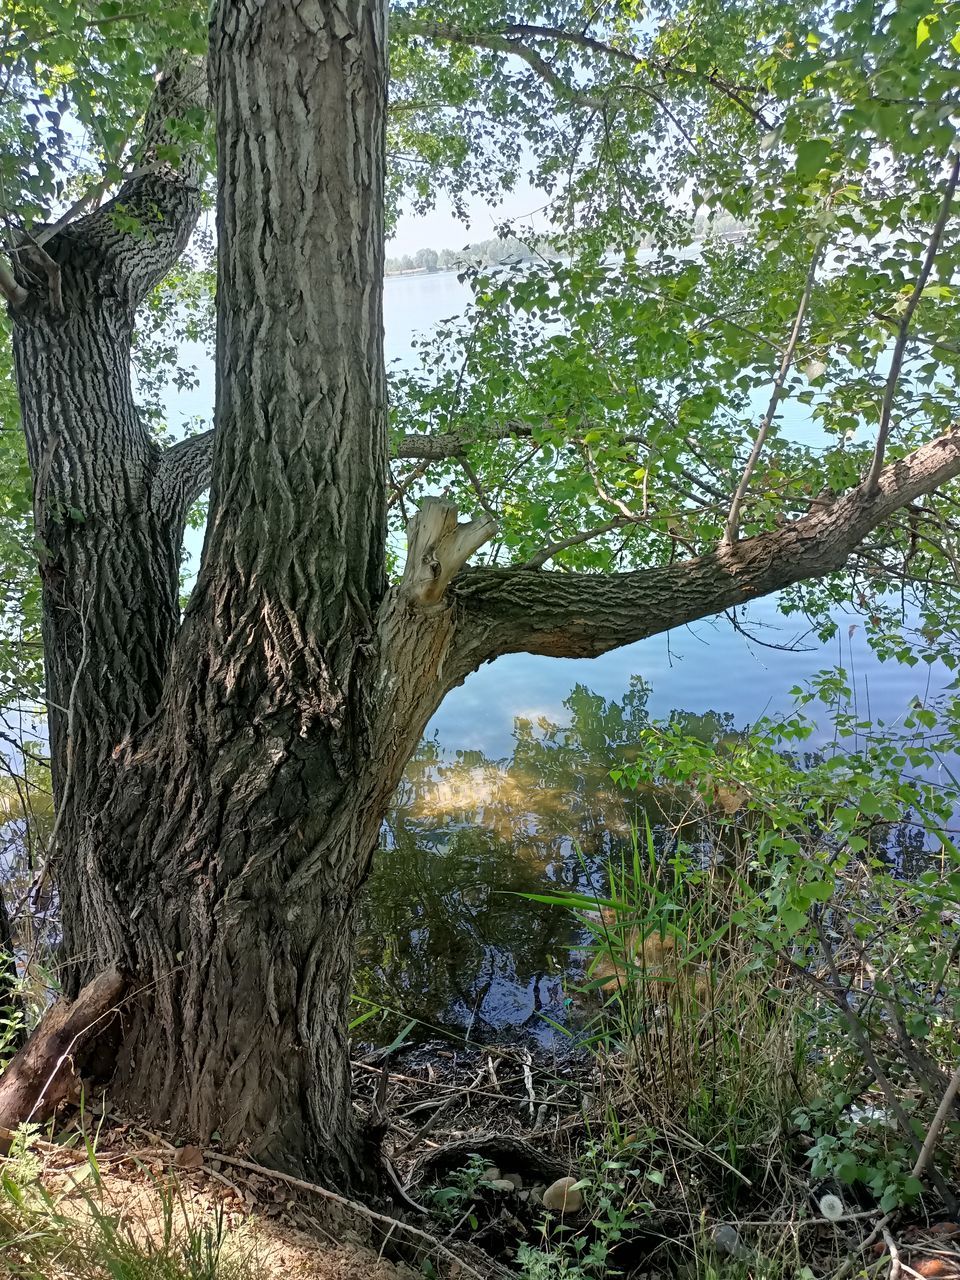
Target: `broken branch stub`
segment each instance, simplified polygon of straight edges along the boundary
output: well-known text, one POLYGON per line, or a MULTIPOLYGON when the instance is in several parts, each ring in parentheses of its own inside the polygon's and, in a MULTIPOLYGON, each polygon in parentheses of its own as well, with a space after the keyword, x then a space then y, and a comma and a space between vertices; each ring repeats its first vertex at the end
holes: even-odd
POLYGON ((402 582, 402 591, 405 596, 421 605, 432 605, 440 602, 449 584, 474 552, 492 538, 498 529, 495 521, 486 516, 458 524, 456 506, 438 498, 427 498, 407 527, 408 554, 402 582))
POLYGON ((12 1059, 0 1078, 0 1155, 9 1150, 9 1133, 19 1125, 30 1122, 41 1123, 50 1117, 78 1081, 83 1063, 98 1035, 117 1008, 127 985, 127 979, 115 968, 101 973, 82 989, 74 1001, 59 1001, 51 1006, 26 1043, 12 1059))

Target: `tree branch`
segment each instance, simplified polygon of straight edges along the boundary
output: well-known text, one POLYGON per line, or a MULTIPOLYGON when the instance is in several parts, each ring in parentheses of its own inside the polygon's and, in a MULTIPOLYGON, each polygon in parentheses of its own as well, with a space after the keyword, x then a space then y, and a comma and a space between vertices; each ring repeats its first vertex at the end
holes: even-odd
POLYGON ((191 116, 207 104, 206 63, 200 58, 181 62, 160 76, 144 120, 133 168, 114 198, 87 214, 65 224, 59 219, 55 230, 38 227, 35 245, 28 236, 14 253, 22 282, 30 286, 30 257, 42 243, 51 262, 64 269, 75 260, 105 276, 132 310, 163 277, 181 255, 199 216, 205 150, 191 116))
MULTIPOLYGON (((654 69, 665 79, 670 74, 690 79, 698 79, 711 86, 766 129, 770 127, 764 115, 744 99, 759 92, 757 85, 738 86, 727 83, 715 72, 703 72, 666 58, 639 54, 589 35, 585 32, 537 24, 505 23, 488 32, 468 32, 461 28, 435 22, 424 22, 399 15, 392 20, 392 28, 395 33, 439 41, 468 44, 511 52, 523 58, 563 95, 574 99, 581 105, 599 105, 597 101, 566 85, 525 41, 536 40, 577 47, 637 69, 654 69)), ((631 82, 630 86, 649 96, 665 109, 662 100, 648 88, 631 82)))
MULTIPOLYGON (((407 434, 395 439, 390 450, 390 457, 396 460, 414 460, 422 463, 456 461, 462 465, 472 444, 531 438, 534 430, 529 424, 513 421, 502 424, 486 427, 483 438, 475 441, 459 433, 427 434, 407 434)), ((209 431, 173 446, 167 452, 170 457, 170 464, 178 468, 187 464, 179 461, 177 450, 189 444, 191 451, 196 451, 196 461, 189 464, 195 467, 199 486, 193 496, 197 496, 209 485, 210 452, 212 448, 213 432, 209 431)), ((727 500, 728 494, 688 469, 678 466, 677 473, 704 493, 722 502, 727 500)), ((617 437, 617 444, 647 444, 645 438, 637 434, 625 434, 617 437)), ((418 467, 416 479, 424 473, 418 467)))
POLYGON ((817 270, 822 258, 824 241, 813 252, 799 304, 786 348, 783 353, 772 391, 770 400, 748 460, 732 500, 724 532, 724 543, 731 548, 738 542, 740 510, 782 396, 802 330, 805 315, 813 289, 817 270))
POLYGON ((549 543, 539 550, 519 568, 526 570, 539 569, 559 551, 588 542, 607 533, 634 522, 623 516, 617 516, 600 525, 560 540, 549 543))
POLYGON ((918 277, 901 318, 884 394, 874 454, 865 482, 868 492, 873 492, 877 487, 890 429, 893 404, 903 362, 911 321, 928 279, 945 229, 960 174, 960 151, 956 151, 936 223, 930 237, 918 277))
MULTIPOLYGON (((534 429, 530 424, 511 420, 501 424, 484 426, 483 435, 475 438, 455 432, 432 434, 408 433, 394 440, 391 449, 391 456, 396 459, 420 460, 425 462, 462 459, 473 443, 488 443, 514 439, 532 439, 534 429)), ((706 494, 724 503, 728 501, 728 493, 686 468, 678 465, 677 473, 706 494)), ((637 444, 649 448, 647 437, 637 433, 627 433, 616 437, 616 444, 637 444)), ((572 437, 566 443, 576 443, 576 439, 572 437)))
POLYGON ((496 533, 496 522, 489 516, 458 524, 456 506, 437 498, 430 497, 425 499, 408 528, 408 554, 400 591, 402 597, 421 606, 435 605, 441 601, 449 584, 473 553, 496 533))
POLYGON ((18 283, 4 262, 0 261, 0 292, 13 309, 21 306, 28 300, 29 292, 18 283))
MULTIPOLYGON (((696 154, 695 143, 681 123, 656 91, 641 83, 633 76, 616 86, 610 85, 599 95, 568 84, 549 62, 521 37, 524 33, 537 38, 558 39, 562 33, 548 28, 526 27, 521 24, 511 24, 494 31, 475 33, 437 23, 418 23, 407 21, 401 25, 401 31, 431 39, 471 45, 514 56, 527 63, 536 74, 555 91, 558 97, 574 105, 602 112, 615 105, 625 92, 634 92, 654 102, 662 111, 682 136, 692 152, 696 154)), ((582 37, 571 41, 577 45, 613 54, 614 50, 601 42, 582 37)), ((623 51, 617 51, 622 59, 638 67, 642 60, 623 51)))
POLYGON ((478 568, 465 571, 452 584, 450 594, 461 610, 457 666, 465 672, 504 653, 523 651, 561 657, 591 657, 772 593, 801 580, 818 578, 841 570, 860 542, 894 512, 960 474, 960 431, 951 431, 882 469, 874 494, 863 484, 803 518, 726 548, 677 564, 622 574, 590 575, 535 570, 478 568))
POLYGON ((101 179, 89 187, 86 192, 70 205, 55 222, 37 230, 32 237, 35 244, 41 247, 77 218, 89 204, 101 198, 109 186, 107 179, 101 179))
POLYGON ((169 447, 161 454, 159 466, 154 481, 154 495, 162 507, 180 508, 185 512, 196 499, 209 487, 211 475, 212 451, 214 433, 212 429, 199 435, 189 437, 169 447))
MULTIPOLYGON (((72 1002, 61 1000, 49 1008, 27 1042, 10 1062, 0 1079, 0 1127, 7 1134, 21 1124, 43 1121, 50 1117, 78 1080, 84 1053, 116 1009, 127 985, 127 978, 114 968, 97 975, 72 1002)), ((0 1136, 0 1152, 7 1154, 9 1138, 0 1136)))
POLYGON ((441 23, 416 21, 399 17, 392 21, 393 33, 444 42, 464 44, 518 57, 522 60, 562 98, 580 106, 601 109, 607 104, 606 98, 594 96, 568 84, 542 56, 505 27, 485 32, 470 32, 441 23))

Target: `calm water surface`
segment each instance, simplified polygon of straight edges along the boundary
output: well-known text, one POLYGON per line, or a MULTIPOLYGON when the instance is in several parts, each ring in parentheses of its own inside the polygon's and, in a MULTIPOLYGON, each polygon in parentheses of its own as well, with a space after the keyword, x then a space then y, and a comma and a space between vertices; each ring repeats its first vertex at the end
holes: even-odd
MULTIPOLYGON (((947 682, 946 672, 879 663, 867 646, 857 616, 838 614, 839 638, 822 647, 767 599, 738 612, 738 621, 757 638, 750 641, 725 619, 705 621, 592 660, 560 660, 512 654, 480 670, 447 697, 407 772, 384 831, 383 848, 367 890, 357 987, 361 994, 429 1024, 487 1039, 550 1039, 549 1019, 568 1019, 561 976, 577 965, 570 952, 577 940, 564 913, 515 896, 545 887, 585 888, 605 858, 626 846, 638 802, 612 785, 607 771, 627 756, 641 724, 680 711, 704 734, 721 733, 791 708, 788 690, 827 666, 844 665, 855 687, 859 711, 894 722, 914 697, 928 698, 947 682), (797 643, 793 652, 765 647, 797 643)), ((439 321, 460 314, 469 295, 453 273, 390 278, 384 291, 387 359, 407 362, 415 356, 411 341, 439 321)), ((208 373, 197 392, 179 399, 183 416, 212 414, 212 378, 208 373)))

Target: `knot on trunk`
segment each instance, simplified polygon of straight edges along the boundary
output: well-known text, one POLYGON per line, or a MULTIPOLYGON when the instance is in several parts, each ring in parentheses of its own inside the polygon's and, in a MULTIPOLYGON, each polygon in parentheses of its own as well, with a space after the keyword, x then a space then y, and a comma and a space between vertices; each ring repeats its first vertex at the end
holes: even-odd
POLYGON ((400 590, 404 597, 420 605, 433 605, 440 602, 449 584, 473 553, 493 537, 498 529, 495 521, 486 516, 459 524, 457 506, 438 498, 427 498, 407 527, 408 554, 400 590))

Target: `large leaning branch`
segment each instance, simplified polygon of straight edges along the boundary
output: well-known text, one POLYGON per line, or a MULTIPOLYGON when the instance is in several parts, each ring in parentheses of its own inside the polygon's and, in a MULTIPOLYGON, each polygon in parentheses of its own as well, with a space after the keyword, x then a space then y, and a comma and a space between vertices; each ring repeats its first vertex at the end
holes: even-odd
POLYGON ((82 989, 74 1002, 60 1000, 49 1008, 27 1042, 9 1063, 0 1078, 0 1153, 5 1154, 9 1147, 9 1140, 3 1136, 23 1123, 41 1123, 53 1115, 57 1107, 79 1083, 79 1073, 86 1053, 115 1012, 127 985, 127 978, 114 968, 101 973, 82 989))
POLYGON ((841 570, 854 550, 872 530, 904 506, 960 475, 960 431, 952 431, 883 468, 873 494, 864 483, 800 520, 686 562, 623 574, 591 575, 536 570, 481 568, 467 570, 453 581, 450 592, 460 611, 458 666, 465 671, 505 653, 522 651, 560 657, 591 657, 775 592, 801 580, 818 578, 841 570))

